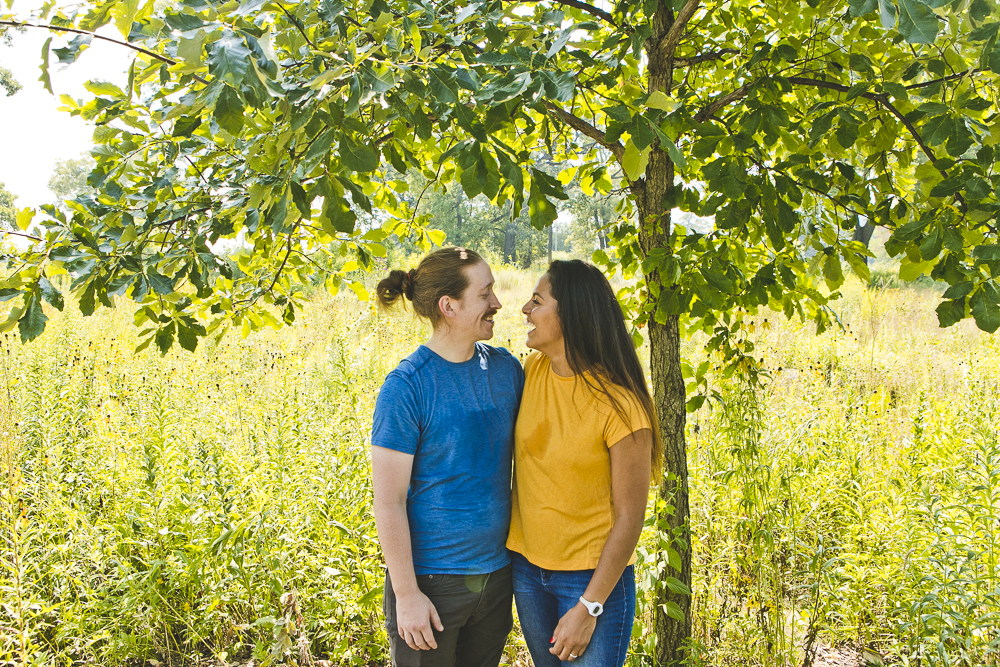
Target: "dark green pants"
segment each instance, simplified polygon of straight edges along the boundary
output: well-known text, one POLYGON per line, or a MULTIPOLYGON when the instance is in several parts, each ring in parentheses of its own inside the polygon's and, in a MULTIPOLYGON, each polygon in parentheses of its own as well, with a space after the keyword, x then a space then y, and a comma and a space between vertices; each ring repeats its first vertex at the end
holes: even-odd
POLYGON ((430 651, 419 651, 410 648, 397 632, 396 617, 396 600, 387 571, 383 604, 393 667, 498 667, 507 638, 513 626, 512 605, 513 598, 511 568, 507 567, 492 573, 479 575, 462 575, 438 574, 417 576, 418 587, 434 604, 444 627, 442 632, 434 631, 438 648, 430 651))

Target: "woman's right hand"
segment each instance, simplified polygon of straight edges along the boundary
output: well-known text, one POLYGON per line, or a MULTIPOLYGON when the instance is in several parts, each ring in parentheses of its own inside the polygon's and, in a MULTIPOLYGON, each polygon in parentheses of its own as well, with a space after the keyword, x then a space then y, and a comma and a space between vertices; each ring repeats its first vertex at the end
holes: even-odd
POLYGON ((443 631, 444 629, 437 611, 433 604, 426 595, 418 591, 404 596, 396 595, 397 631, 401 638, 414 650, 429 650, 437 648, 433 630, 443 631))

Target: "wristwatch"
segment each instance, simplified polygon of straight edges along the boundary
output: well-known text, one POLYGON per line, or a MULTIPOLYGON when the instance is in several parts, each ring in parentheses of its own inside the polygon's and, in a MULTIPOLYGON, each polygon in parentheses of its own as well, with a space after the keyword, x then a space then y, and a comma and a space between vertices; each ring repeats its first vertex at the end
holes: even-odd
POLYGON ((603 613, 603 607, 602 603, 596 602, 591 602, 587 600, 581 596, 579 600, 587 609, 590 615, 595 618, 599 616, 603 613))

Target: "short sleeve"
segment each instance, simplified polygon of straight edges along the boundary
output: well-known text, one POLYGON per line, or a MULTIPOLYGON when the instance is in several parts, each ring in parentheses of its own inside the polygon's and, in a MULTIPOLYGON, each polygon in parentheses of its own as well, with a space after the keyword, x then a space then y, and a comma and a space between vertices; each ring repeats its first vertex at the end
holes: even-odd
POLYGON ((533 352, 529 353, 524 362, 523 368, 523 372, 525 376, 530 373, 532 368, 536 365, 540 353, 536 351, 531 351, 533 352))
POLYGON ((639 399, 631 392, 619 387, 610 387, 618 404, 625 417, 612 405, 608 405, 608 415, 604 429, 604 439, 609 448, 634 432, 651 427, 650 421, 645 412, 639 399))
POLYGON ((522 396, 525 382, 525 368, 517 358, 507 350, 503 348, 497 348, 504 354, 511 366, 511 370, 513 377, 514 384, 519 403, 522 396))
POLYGON ((393 371, 387 377, 379 392, 374 412, 371 445, 415 455, 420 440, 421 426, 419 415, 419 396, 410 379, 397 371, 393 371))

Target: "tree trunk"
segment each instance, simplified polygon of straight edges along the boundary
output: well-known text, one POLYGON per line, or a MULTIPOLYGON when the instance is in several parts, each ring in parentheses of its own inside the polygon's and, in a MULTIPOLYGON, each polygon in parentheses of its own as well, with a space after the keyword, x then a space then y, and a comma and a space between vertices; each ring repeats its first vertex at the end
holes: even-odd
MULTIPOLYGON (((681 567, 679 571, 670 566, 667 551, 660 554, 664 574, 675 577, 691 587, 691 558, 688 496, 689 492, 685 434, 686 412, 685 389, 681 366, 679 322, 677 315, 671 315, 661 324, 651 315, 648 325, 651 379, 664 450, 663 476, 658 492, 666 507, 665 514, 658 517, 661 530, 674 540, 670 546, 680 557, 681 567)), ((665 152, 655 149, 651 154, 645 184, 637 198, 640 219, 644 221, 640 235, 640 241, 644 254, 666 245, 670 227, 670 210, 663 206, 664 199, 670 200, 673 190, 673 166, 665 152)), ((687 641, 691 633, 691 595, 671 593, 664 585, 657 593, 655 619, 657 641, 655 666, 680 665, 685 658, 687 641), (682 621, 672 618, 664 609, 675 605, 683 615, 682 621)), ((653 272, 646 276, 647 288, 650 294, 658 293, 661 286, 659 273, 653 272)))
POLYGON ((548 227, 547 254, 547 260, 550 265, 552 261, 552 256, 554 248, 554 236, 553 238, 554 230, 554 223, 548 227))
MULTIPOLYGON (((869 221, 862 227, 860 219, 855 222, 855 228, 853 234, 853 240, 860 241, 868 249, 869 244, 875 229, 874 225, 869 221)), ((864 260, 867 266, 869 258, 865 255, 864 260)))
MULTIPOLYGON (((689 490, 685 435, 686 403, 684 382, 681 366, 679 321, 677 315, 669 315, 661 324, 651 313, 648 326, 651 378, 664 451, 663 477, 658 492, 666 510, 658 517, 660 529, 679 558, 681 566, 679 570, 670 565, 669 551, 663 549, 660 554, 663 576, 674 576, 690 588, 692 560, 689 515, 689 490)), ((632 186, 639 214, 640 231, 639 238, 643 254, 668 246, 675 185, 674 165, 665 150, 656 144, 651 151, 644 179, 632 186)), ((685 660, 691 632, 691 595, 673 593, 664 585, 657 590, 655 609, 656 646, 654 664, 660 667, 679 665, 685 660), (681 620, 671 617, 667 609, 680 612, 681 620)), ((652 36, 645 45, 649 59, 648 90, 672 94, 672 59, 661 52, 660 36, 665 35, 673 23, 674 16, 669 4, 662 0, 652 22, 652 36)), ((646 276, 648 294, 653 299, 665 288, 656 270, 646 276)))
POLYGON ((505 263, 513 265, 516 260, 515 253, 516 229, 512 223, 508 223, 504 232, 504 259, 505 263))

